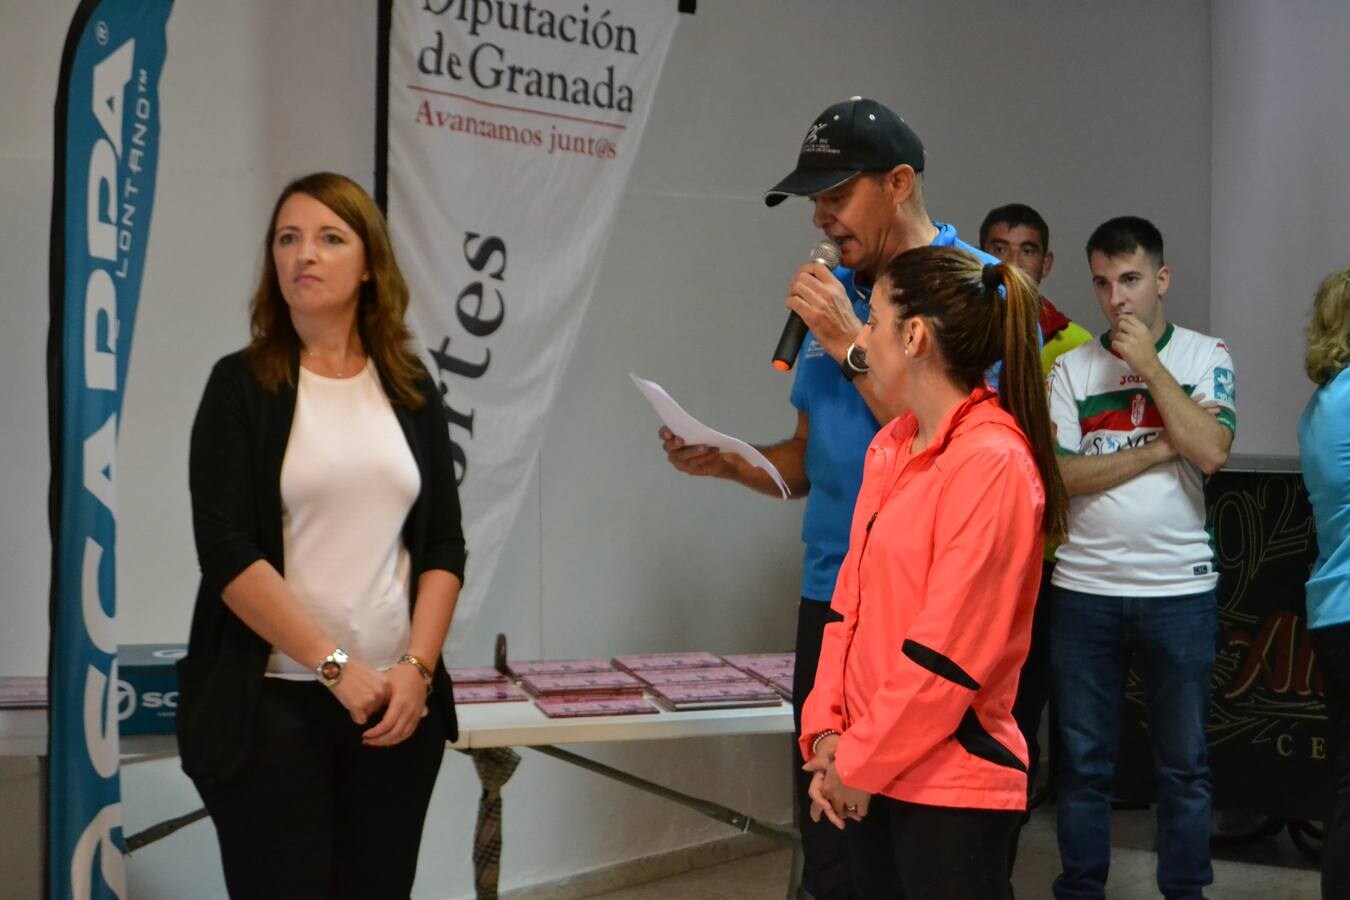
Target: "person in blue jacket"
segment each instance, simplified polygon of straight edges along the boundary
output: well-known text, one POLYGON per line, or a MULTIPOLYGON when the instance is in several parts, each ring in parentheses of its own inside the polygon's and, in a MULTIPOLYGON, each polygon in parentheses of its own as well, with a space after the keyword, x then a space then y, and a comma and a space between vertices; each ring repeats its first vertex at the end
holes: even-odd
POLYGON ((1350 372, 1350 272, 1347 268, 1328 277, 1318 289, 1307 334, 1306 372, 1317 386, 1300 419, 1298 433, 1303 478, 1313 510, 1317 533, 1318 555, 1306 586, 1307 622, 1324 680, 1329 722, 1329 747, 1333 770, 1333 789, 1325 829, 1322 881, 1324 898, 1350 897, 1350 372))

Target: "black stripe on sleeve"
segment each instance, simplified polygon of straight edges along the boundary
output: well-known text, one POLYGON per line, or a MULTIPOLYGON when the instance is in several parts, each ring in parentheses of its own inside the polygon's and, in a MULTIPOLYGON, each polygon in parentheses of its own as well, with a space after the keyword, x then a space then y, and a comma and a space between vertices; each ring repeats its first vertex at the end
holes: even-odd
POLYGON ((1012 751, 995 739, 984 727, 972 707, 968 709, 953 736, 962 747, 969 753, 994 764, 1025 772, 1027 768, 1012 751))
POLYGON ((907 639, 902 646, 902 652, 916 664, 935 674, 972 691, 978 691, 981 685, 951 659, 932 649, 915 641, 907 639))

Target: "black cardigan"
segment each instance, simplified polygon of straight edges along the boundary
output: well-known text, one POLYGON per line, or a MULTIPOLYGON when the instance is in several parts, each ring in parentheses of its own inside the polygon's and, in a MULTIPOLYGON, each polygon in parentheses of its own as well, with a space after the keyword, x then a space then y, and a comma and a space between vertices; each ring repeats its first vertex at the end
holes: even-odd
MULTIPOLYGON (((253 744, 256 704, 271 646, 248 627, 222 602, 221 589, 251 564, 263 558, 284 574, 280 475, 295 410, 296 388, 283 385, 274 393, 265 390, 252 373, 242 350, 218 360, 209 378, 192 428, 189 473, 195 538, 202 577, 195 604, 187 656, 178 663, 180 685, 177 730, 183 770, 200 784, 225 780, 243 765, 253 744)), ((462 580, 466 554, 446 420, 435 382, 425 376, 417 386, 426 401, 416 410, 391 402, 421 476, 421 490, 404 524, 403 535, 411 560, 410 602, 415 603, 419 574, 430 569, 446 569, 462 580)), ((451 741, 458 737, 450 678, 438 657, 433 678, 433 710, 444 714, 451 741)))

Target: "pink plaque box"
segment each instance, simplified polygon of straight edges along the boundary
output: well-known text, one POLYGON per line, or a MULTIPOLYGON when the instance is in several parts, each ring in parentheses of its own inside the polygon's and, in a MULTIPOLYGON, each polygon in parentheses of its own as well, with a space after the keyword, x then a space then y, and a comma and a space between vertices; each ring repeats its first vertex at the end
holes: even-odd
POLYGON ((514 685, 507 682, 500 683, 456 683, 453 687, 453 697, 456 704, 526 701, 528 697, 514 685))
POLYGON ((643 697, 639 695, 626 697, 605 697, 580 700, 569 698, 542 697, 535 700, 536 706, 551 718, 569 718, 599 716, 647 714, 654 714, 659 711, 643 697))
POLYGON ((775 706, 781 702, 780 693, 756 681, 746 680, 739 682, 727 682, 712 684, 675 685, 653 686, 651 690, 654 698, 664 706, 674 710, 767 706, 775 706))
POLYGON ((793 669, 761 669, 750 670, 747 674, 767 683, 771 683, 776 680, 783 678, 790 680, 793 678, 793 669))
POLYGON ((740 670, 730 666, 710 666, 706 667, 634 670, 633 675, 650 685, 690 684, 747 681, 753 681, 752 677, 740 670))
POLYGON ((482 667, 461 667, 448 669, 448 673, 456 686, 463 684, 488 684, 503 683, 508 680, 506 675, 491 667, 484 666, 482 667))
POLYGON ((552 694, 608 692, 641 694, 644 685, 631 674, 613 670, 598 672, 547 673, 523 676, 520 680, 521 686, 536 696, 544 696, 552 694))
POLYGON ((609 661, 598 658, 581 659, 512 661, 506 665, 516 677, 540 674, 553 674, 613 671, 609 661))
POLYGON ((586 702, 604 700, 625 700, 643 696, 642 692, 629 690, 622 690, 618 691, 592 691, 568 693, 552 693, 541 695, 535 698, 541 700, 571 702, 586 702))
POLYGON ((721 658, 711 653, 700 651, 646 654, 617 656, 612 661, 617 668, 632 672, 639 670, 714 667, 726 665, 721 658))
POLYGON ((791 652, 772 653, 738 654, 722 656, 725 663, 741 668, 748 666, 753 666, 774 668, 783 667, 791 668, 795 660, 795 653, 791 652))
POLYGON ((736 655, 725 657, 726 661, 737 668, 765 682, 770 682, 783 677, 791 679, 793 671, 795 654, 791 653, 776 653, 774 654, 754 654, 736 655))

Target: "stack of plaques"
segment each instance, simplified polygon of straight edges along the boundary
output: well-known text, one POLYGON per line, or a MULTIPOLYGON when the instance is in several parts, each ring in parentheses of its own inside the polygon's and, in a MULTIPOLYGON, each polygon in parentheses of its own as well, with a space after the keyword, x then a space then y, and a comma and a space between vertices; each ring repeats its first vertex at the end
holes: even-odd
POLYGON ((673 684, 651 687, 652 696, 660 704, 673 711, 769 706, 776 706, 781 702, 779 694, 773 689, 751 678, 744 678, 738 681, 726 681, 702 684, 673 684))
POLYGON ((644 684, 630 673, 611 670, 599 672, 546 673, 527 675, 520 678, 521 687, 536 697, 552 697, 570 695, 581 697, 587 695, 630 696, 641 696, 644 684))
POLYGON ((627 670, 646 683, 654 699, 663 706, 673 711, 700 709, 777 705, 779 696, 739 669, 728 665, 719 657, 705 652, 617 656, 614 661, 617 666, 627 670))
POLYGON ((490 667, 462 667, 448 670, 453 686, 453 695, 455 703, 462 704, 523 701, 528 699, 505 675, 490 667))
MULTIPOLYGON (((629 673, 614 670, 606 663, 602 671, 573 671, 545 672, 521 675, 520 685, 535 697, 535 705, 549 717, 575 717, 655 713, 655 708, 643 697, 643 683, 629 673)), ((513 663, 513 671, 518 671, 513 663)))
POLYGON ((741 670, 775 689, 783 697, 790 700, 792 696, 795 654, 791 652, 784 653, 769 653, 732 655, 724 657, 725 662, 741 670))

